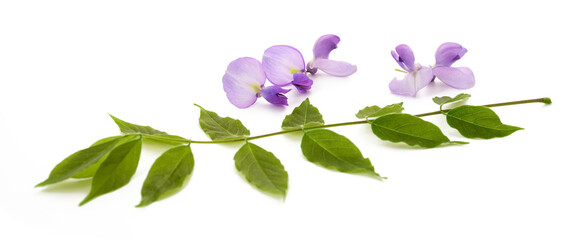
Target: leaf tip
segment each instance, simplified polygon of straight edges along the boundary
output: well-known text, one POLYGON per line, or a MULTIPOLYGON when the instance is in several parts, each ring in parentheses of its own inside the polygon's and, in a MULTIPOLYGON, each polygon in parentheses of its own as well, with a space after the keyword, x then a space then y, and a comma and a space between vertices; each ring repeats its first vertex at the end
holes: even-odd
POLYGON ((78 206, 80 207, 84 205, 92 199, 89 199, 88 197, 86 198, 79 203, 78 206))
POLYGON ((201 110, 205 110, 204 109, 201 105, 194 103, 193 104, 193 105, 201 109, 201 110))
POLYGON ((150 205, 150 202, 141 201, 141 202, 134 207, 138 208, 142 208, 147 206, 150 205))
POLYGON ((46 186, 47 185, 47 181, 46 180, 44 181, 39 183, 34 186, 34 188, 46 186))

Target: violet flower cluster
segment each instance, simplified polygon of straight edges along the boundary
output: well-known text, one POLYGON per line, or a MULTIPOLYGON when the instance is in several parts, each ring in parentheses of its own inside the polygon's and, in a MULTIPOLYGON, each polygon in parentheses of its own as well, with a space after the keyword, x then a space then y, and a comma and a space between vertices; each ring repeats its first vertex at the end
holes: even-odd
POLYGON ((254 104, 258 98, 262 97, 269 102, 276 105, 287 105, 287 98, 284 94, 288 93, 291 89, 282 88, 288 86, 293 86, 301 93, 305 93, 310 89, 314 81, 308 77, 307 73, 313 75, 320 70, 330 75, 342 77, 351 75, 357 70, 356 66, 346 62, 333 60, 329 59, 329 55, 332 50, 336 49, 340 39, 338 36, 329 34, 321 37, 317 40, 313 48, 314 58, 306 64, 300 51, 293 47, 285 45, 277 45, 266 49, 263 55, 262 61, 249 57, 238 58, 230 63, 222 79, 223 83, 223 88, 230 102, 238 108, 246 108, 254 104), (266 79, 274 85, 271 86, 265 86, 266 79))
POLYGON ((415 63, 415 58, 413 52, 409 46, 404 44, 397 46, 395 50, 390 52, 401 68, 407 72, 403 79, 394 78, 390 83, 389 88, 393 94, 415 96, 418 91, 426 86, 436 78, 440 80, 448 86, 459 89, 468 89, 474 86, 475 80, 473 72, 468 67, 451 67, 452 64, 463 57, 467 50, 457 43, 448 42, 440 45, 435 54, 436 62, 434 66, 423 66, 419 63, 415 63))

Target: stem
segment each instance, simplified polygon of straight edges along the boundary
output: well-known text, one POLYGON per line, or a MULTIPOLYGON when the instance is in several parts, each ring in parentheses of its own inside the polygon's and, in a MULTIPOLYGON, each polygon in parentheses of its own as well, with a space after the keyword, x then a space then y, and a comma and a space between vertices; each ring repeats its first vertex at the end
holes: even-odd
MULTIPOLYGON (((273 136, 312 129, 326 128, 342 126, 370 123, 371 122, 370 118, 365 120, 362 120, 330 124, 309 127, 289 129, 271 133, 243 138, 230 139, 224 140, 204 141, 190 140, 186 139, 184 140, 180 139, 168 138, 162 136, 152 135, 147 135, 148 138, 163 140, 186 143, 209 144, 227 143, 245 141, 273 136)), ((482 105, 482 106, 487 107, 496 107, 503 106, 516 105, 530 103, 537 103, 541 102, 547 104, 551 104, 550 98, 538 98, 534 99, 515 101, 482 105)), ((423 117, 427 116, 436 115, 449 111, 451 109, 447 109, 443 110, 430 112, 414 115, 414 116, 419 117, 423 117)))

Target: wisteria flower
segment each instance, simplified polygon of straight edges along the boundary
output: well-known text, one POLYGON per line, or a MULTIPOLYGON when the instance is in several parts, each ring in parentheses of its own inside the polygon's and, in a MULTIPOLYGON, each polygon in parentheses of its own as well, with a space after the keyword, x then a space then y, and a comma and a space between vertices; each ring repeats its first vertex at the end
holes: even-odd
POLYGON ((433 74, 444 83, 454 88, 463 89, 468 89, 474 86, 475 80, 472 70, 466 67, 451 67, 452 64, 463 57, 467 50, 457 43, 448 42, 440 45, 435 54, 436 62, 435 66, 433 68, 433 74))
POLYGON ((403 79, 394 78, 389 84, 389 88, 394 94, 415 96, 418 91, 428 85, 434 79, 432 68, 428 66, 423 66, 415 62, 415 58, 413 52, 409 46, 404 44, 402 44, 397 46, 395 50, 391 51, 393 57, 401 67, 407 73, 403 79))
POLYGON ((357 71, 357 67, 347 62, 342 61, 330 60, 329 55, 331 51, 337 48, 337 44, 340 42, 340 38, 336 35, 328 34, 320 37, 315 43, 313 50, 314 58, 308 63, 306 67, 308 72, 315 74, 318 70, 322 70, 324 72, 333 76, 337 76, 342 77, 348 76, 357 71))
POLYGON ((313 82, 305 73, 305 63, 302 54, 296 49, 290 46, 284 45, 276 45, 278 46, 273 46, 265 50, 262 60, 263 67, 267 78, 270 82, 277 86, 286 86, 291 84, 297 88, 299 92, 304 93, 311 88, 313 82))
POLYGON ((254 104, 259 97, 263 96, 270 103, 278 105, 287 105, 287 98, 284 94, 290 91, 290 89, 284 89, 278 86, 273 86, 265 87, 266 74, 261 63, 256 59, 248 57, 243 57, 235 60, 230 63, 222 79, 223 83, 223 88, 230 102, 238 108, 246 108, 254 104))

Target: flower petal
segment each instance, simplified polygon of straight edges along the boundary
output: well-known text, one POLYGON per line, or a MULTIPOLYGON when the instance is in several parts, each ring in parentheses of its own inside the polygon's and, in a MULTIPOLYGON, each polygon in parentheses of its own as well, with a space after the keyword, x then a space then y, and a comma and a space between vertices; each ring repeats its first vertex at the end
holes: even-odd
POLYGON ((321 58, 326 59, 329 57, 329 53, 333 50, 337 48, 337 44, 339 43, 340 39, 337 35, 328 34, 320 37, 316 42, 313 49, 314 57, 314 59, 321 58))
POLYGON ((278 86, 282 86, 290 84, 293 80, 293 74, 304 71, 305 65, 303 57, 299 51, 291 46, 283 45, 276 45, 278 46, 273 46, 264 51, 262 62, 268 80, 278 86))
POLYGON ((424 66, 415 71, 406 74, 405 78, 400 80, 395 78, 390 82, 389 87, 392 93, 402 95, 415 96, 418 91, 426 86, 433 80, 433 76, 432 69, 429 67, 424 66))
POLYGON ((343 77, 348 76, 356 72, 357 68, 356 66, 349 63, 348 62, 325 59, 318 58, 313 61, 312 66, 314 68, 324 71, 324 72, 333 76, 343 77))
POLYGON ((449 67, 455 62, 461 58, 468 51, 460 45, 456 43, 451 42, 447 42, 439 46, 437 50, 435 55, 436 61, 436 66, 443 67, 449 67))
POLYGON ((413 52, 409 46, 405 44, 401 44, 396 47, 396 52, 392 51, 391 54, 403 69, 409 72, 413 71, 415 68, 415 58, 413 52))
POLYGON ((250 106, 256 102, 258 90, 264 85, 266 76, 261 64, 258 60, 248 57, 244 57, 235 60, 230 63, 222 79, 223 83, 223 88, 230 102, 238 108, 245 108, 250 106))
POLYGON ((284 89, 280 87, 276 86, 268 86, 270 87, 263 88, 261 91, 261 95, 269 102, 276 105, 288 105, 287 101, 287 97, 284 94, 292 90, 290 89, 284 89))
POLYGON ((433 70, 433 74, 439 79, 446 84, 454 88, 461 89, 468 89, 474 86, 475 82, 475 78, 472 70, 466 67, 434 67, 433 70))
POLYGON ((307 90, 311 89, 312 83, 313 85, 313 80, 310 79, 306 74, 302 73, 297 73, 293 75, 293 79, 292 84, 297 88, 300 93, 305 93, 308 91, 307 90))

